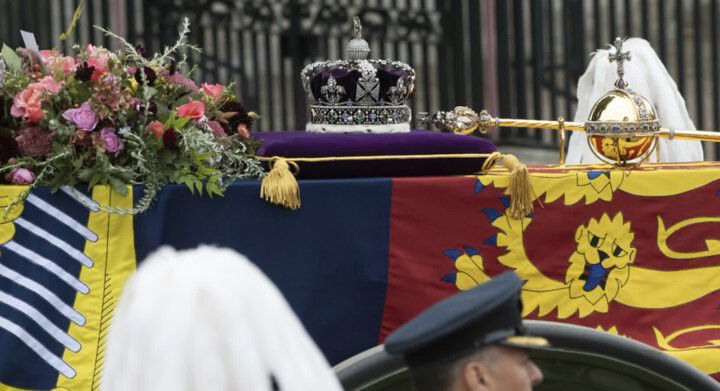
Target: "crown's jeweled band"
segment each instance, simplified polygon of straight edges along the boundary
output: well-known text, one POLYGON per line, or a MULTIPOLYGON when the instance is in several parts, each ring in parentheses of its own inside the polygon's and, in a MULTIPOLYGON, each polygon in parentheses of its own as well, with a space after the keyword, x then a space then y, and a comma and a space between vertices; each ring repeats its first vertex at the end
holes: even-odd
POLYGON ((404 123, 410 122, 411 117, 411 111, 409 107, 404 105, 397 106, 329 106, 310 105, 310 123, 337 125, 380 125, 404 123))

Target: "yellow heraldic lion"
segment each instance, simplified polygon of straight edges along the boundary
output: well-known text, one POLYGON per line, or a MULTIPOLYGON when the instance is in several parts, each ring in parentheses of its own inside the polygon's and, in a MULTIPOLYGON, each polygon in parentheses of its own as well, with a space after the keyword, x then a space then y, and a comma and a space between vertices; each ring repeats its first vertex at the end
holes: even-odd
MULTIPOLYGON (((500 264, 515 270, 526 282, 521 293, 524 304, 523 317, 538 310, 538 316, 545 316, 555 309, 560 320, 576 315, 585 317, 594 312, 607 312, 611 303, 615 301, 631 307, 656 309, 676 306, 696 300, 720 288, 715 281, 720 270, 720 266, 666 271, 649 269, 636 266, 637 250, 632 246, 635 238, 630 222, 625 222, 621 212, 612 217, 604 214, 598 219, 592 218, 585 224, 578 227, 575 234, 576 249, 569 258, 564 281, 555 280, 543 274, 527 256, 523 242, 523 233, 532 220, 529 216, 519 220, 500 215, 493 220, 492 225, 499 229, 495 245, 508 249, 507 253, 498 257, 500 264)), ((467 249, 454 258, 456 268, 455 283, 458 289, 465 290, 490 278, 484 271, 482 255, 467 249)))
POLYGON ((581 316, 591 308, 603 312, 607 311, 609 302, 615 298, 621 287, 627 283, 629 275, 629 265, 634 262, 637 252, 632 245, 634 235, 630 230, 630 223, 623 224, 622 214, 618 213, 612 221, 605 213, 599 221, 593 218, 588 222, 587 226, 582 225, 577 228, 575 238, 577 245, 576 251, 569 258, 570 265, 566 272, 565 282, 569 285, 569 294, 571 298, 585 298, 593 307, 581 304, 579 308, 581 316))

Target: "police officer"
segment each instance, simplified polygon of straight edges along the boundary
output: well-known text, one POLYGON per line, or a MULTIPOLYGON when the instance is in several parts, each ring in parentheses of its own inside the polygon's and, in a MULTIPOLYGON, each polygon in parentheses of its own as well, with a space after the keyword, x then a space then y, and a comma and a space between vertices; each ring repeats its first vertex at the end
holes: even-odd
POLYGON ((526 335, 521 323, 522 304, 520 300, 520 292, 523 282, 514 272, 507 272, 469 290, 461 292, 435 304, 399 328, 385 340, 385 349, 389 354, 403 355, 409 368, 415 391, 461 391, 498 390, 519 391, 530 390, 544 379, 541 371, 528 357, 527 349, 550 346, 544 338, 526 335))

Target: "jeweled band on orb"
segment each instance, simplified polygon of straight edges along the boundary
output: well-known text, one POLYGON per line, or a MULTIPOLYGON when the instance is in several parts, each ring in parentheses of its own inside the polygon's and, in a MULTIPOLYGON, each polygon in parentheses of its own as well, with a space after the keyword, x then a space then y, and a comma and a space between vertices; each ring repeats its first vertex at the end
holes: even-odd
POLYGON ((588 121, 584 123, 585 132, 593 136, 620 137, 632 137, 653 135, 659 132, 661 127, 658 120, 647 120, 645 121, 588 121))

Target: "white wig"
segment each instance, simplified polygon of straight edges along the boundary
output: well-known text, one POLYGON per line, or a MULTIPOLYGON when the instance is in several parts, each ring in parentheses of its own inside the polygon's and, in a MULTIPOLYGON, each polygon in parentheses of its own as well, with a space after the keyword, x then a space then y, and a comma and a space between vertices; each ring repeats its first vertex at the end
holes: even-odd
MULTIPOLYGON (((632 38, 625 41, 622 48, 631 53, 631 61, 625 63, 625 79, 631 89, 648 99, 654 104, 661 126, 678 129, 695 130, 695 126, 689 116, 684 100, 671 76, 648 42, 639 38, 632 38)), ((608 55, 616 51, 614 47, 607 50, 599 50, 595 52, 586 71, 579 79, 577 91, 578 105, 574 121, 581 122, 587 121, 592 107, 599 98, 614 88, 614 83, 617 79, 617 64, 609 62, 608 55)), ((659 139, 659 149, 650 157, 649 162, 682 162, 703 160, 703 151, 700 141, 659 139)), ((601 163, 590 150, 584 132, 573 132, 568 148, 567 164, 601 163)))
POLYGON ((115 313, 109 339, 102 385, 103 391, 157 391, 162 390, 185 391, 233 391, 240 390, 263 391, 272 389, 271 375, 281 390, 342 390, 325 359, 275 285, 248 259, 232 250, 203 246, 193 250, 179 251, 165 247, 152 254, 131 278, 125 288, 115 313))

